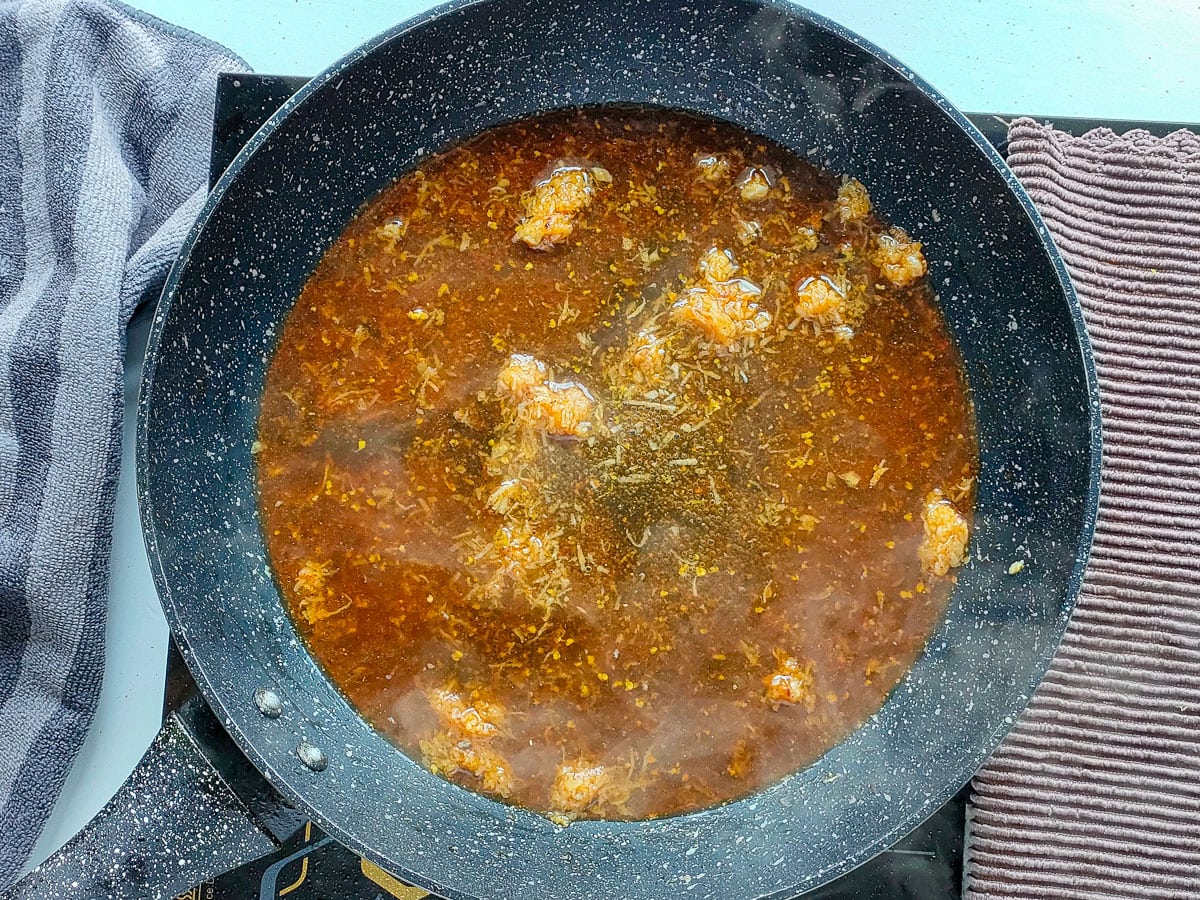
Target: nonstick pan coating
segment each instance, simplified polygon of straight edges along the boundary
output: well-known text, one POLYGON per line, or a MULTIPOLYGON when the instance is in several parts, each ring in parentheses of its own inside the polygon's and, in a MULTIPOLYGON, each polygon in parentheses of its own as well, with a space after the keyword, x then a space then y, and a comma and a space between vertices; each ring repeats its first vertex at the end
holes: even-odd
POLYGON ((1079 312, 1064 269, 1026 195, 980 136, 941 96, 864 41, 796 7, 734 0, 545 3, 489 0, 445 6, 381 36, 312 81, 255 136, 220 181, 169 277, 152 333, 140 411, 139 496, 154 577, 175 636, 204 694, 241 748, 272 782, 335 837, 403 878, 448 897, 791 897, 843 873, 897 840, 961 788, 1010 728, 1049 664, 1074 603, 1087 555, 1097 503, 1100 437, 1095 381, 1079 312), (878 713, 814 765, 749 798, 703 812, 649 822, 580 822, 564 829, 431 776, 372 730, 330 684, 308 654, 281 605, 261 535, 251 449, 265 372, 287 313, 319 258, 364 201, 426 156, 498 123, 565 106, 613 103, 659 104, 728 119, 866 183, 882 215, 925 242, 933 285, 964 359, 978 418, 982 465, 971 561, 961 572, 945 623, 878 713), (264 717, 252 698, 264 686, 283 697, 282 716, 264 717), (1028 561, 1019 578, 1006 573, 1018 557, 1028 561))

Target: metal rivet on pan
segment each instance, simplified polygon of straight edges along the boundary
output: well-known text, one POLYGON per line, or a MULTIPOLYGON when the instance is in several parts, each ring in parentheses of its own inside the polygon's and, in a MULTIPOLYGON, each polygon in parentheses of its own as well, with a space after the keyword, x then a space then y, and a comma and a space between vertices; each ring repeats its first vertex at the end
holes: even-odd
POLYGON ((328 764, 328 758, 322 750, 306 740, 301 740, 296 751, 299 758, 304 765, 316 772, 324 771, 328 764))
POLYGON ((279 718, 282 712, 282 699, 275 689, 268 687, 258 687, 254 693, 254 702, 260 713, 269 718, 274 719, 279 718))

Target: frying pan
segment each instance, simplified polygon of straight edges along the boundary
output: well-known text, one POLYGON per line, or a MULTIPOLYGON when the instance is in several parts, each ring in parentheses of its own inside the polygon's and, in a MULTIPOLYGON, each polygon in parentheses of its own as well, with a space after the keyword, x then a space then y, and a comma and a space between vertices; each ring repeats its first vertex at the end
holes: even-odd
POLYGON ((888 55, 833 23, 792 6, 757 0, 649 0, 551 4, 529 0, 486 0, 446 5, 375 38, 312 81, 259 131, 217 184, 168 279, 153 327, 141 396, 138 447, 139 500, 154 578, 176 641, 202 692, 241 749, 270 782, 335 838, 400 877, 451 899, 534 895, 560 898, 791 897, 856 867, 913 828, 963 786, 1009 729, 1044 673, 1071 612, 1087 557, 1098 496, 1100 431, 1096 382, 1078 307, 1061 262, 1025 193, 977 132, 944 98, 888 55), (873 717, 815 764, 752 796, 705 811, 648 822, 578 822, 565 829, 432 776, 369 727, 310 658, 282 606, 260 529, 252 447, 264 377, 284 320, 315 264, 363 202, 423 159, 491 126, 556 107, 638 102, 728 119, 868 185, 883 218, 901 225, 925 243, 933 286, 963 358, 976 412, 982 462, 970 563, 961 570, 946 616, 922 656, 873 717), (282 714, 266 717, 253 699, 259 688, 275 692, 282 714), (1006 574, 1017 558, 1028 560, 1020 576, 1006 574))

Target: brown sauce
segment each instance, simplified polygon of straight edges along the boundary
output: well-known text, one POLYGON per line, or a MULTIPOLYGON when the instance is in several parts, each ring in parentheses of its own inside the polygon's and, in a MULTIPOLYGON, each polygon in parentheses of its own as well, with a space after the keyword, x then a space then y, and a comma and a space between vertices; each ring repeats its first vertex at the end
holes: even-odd
POLYGON ((733 127, 660 111, 561 113, 496 129, 427 162, 372 200, 322 259, 286 323, 266 382, 258 445, 260 500, 270 555, 285 602, 314 657, 365 718, 412 757, 459 784, 556 817, 642 818, 695 810, 747 794, 811 763, 875 712, 921 651, 946 606, 972 510, 977 448, 961 364, 924 277, 919 246, 875 218, 862 189, 733 127))

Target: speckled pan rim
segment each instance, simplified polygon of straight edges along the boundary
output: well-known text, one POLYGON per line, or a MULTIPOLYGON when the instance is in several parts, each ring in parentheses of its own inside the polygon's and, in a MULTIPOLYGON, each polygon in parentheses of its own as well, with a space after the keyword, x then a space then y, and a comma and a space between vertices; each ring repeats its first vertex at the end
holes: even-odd
MULTIPOLYGON (((1059 282, 1071 318, 1090 407, 1090 435, 1089 484, 1083 510, 1075 564, 1069 577, 1053 643, 1057 647, 1074 607, 1089 555, 1099 502, 1102 440, 1099 392, 1094 362, 1080 306, 1062 259, 1028 194, 980 132, 936 90, 887 52, 823 16, 779 0, 754 0, 757 5, 826 31, 878 59, 937 106, 978 148, 1020 203, 1059 282)), ((138 406, 137 465, 138 501, 146 547, 156 588, 160 595, 171 596, 171 588, 160 556, 151 512, 153 501, 149 494, 147 416, 164 324, 174 295, 194 248, 219 203, 247 161, 290 113, 348 68, 379 47, 466 8, 490 5, 495 0, 451 0, 389 29, 355 49, 310 81, 265 122, 246 144, 219 179, 186 238, 166 280, 150 334, 138 406)), ((844 859, 841 866, 821 873, 827 881, 846 874, 895 842, 922 819, 944 804, 973 774, 1010 729, 1021 709, 1017 709, 987 740, 988 754, 959 760, 946 789, 929 795, 921 816, 899 824, 860 851, 844 859)), ((306 808, 305 793, 293 787, 285 773, 272 770, 269 762, 237 727, 225 697, 206 672, 203 663, 172 620, 179 646, 205 697, 250 760, 289 799, 306 808)), ((337 824, 324 818, 319 810, 311 810, 315 822, 346 846, 383 865, 392 865, 337 824)), ((1044 675, 1052 657, 1048 653, 1023 692, 1028 698, 1044 675)), ((430 885, 449 898, 469 897, 443 885, 430 885)), ((430 884, 418 871, 398 873, 418 884, 430 884)))

